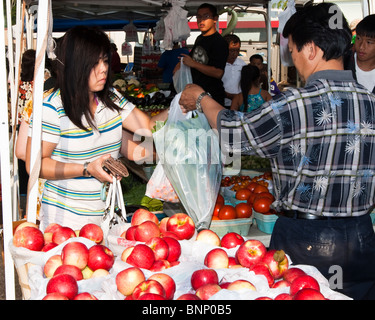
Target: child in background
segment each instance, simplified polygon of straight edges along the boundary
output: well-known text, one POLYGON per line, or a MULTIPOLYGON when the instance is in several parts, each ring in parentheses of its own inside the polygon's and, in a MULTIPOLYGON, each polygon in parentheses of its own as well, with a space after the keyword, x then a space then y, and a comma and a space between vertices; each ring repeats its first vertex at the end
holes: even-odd
POLYGON ((236 95, 233 99, 231 106, 231 110, 238 110, 244 112, 249 112, 255 110, 265 102, 270 100, 272 98, 268 91, 261 88, 260 81, 260 73, 259 69, 255 66, 251 65, 247 65, 242 68, 241 73, 240 88, 241 86, 241 93, 236 95))

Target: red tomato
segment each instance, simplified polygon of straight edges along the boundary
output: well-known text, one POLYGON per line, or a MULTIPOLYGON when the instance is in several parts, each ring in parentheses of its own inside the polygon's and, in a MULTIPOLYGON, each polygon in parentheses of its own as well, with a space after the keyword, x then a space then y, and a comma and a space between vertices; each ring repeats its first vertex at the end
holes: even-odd
POLYGON ((214 216, 218 217, 219 213, 220 210, 223 205, 218 203, 216 203, 214 207, 213 213, 213 217, 214 216))
POLYGON ((270 206, 272 203, 274 201, 266 197, 262 197, 260 198, 254 199, 253 206, 254 210, 260 213, 266 213, 270 211, 270 206))
POLYGON ((253 192, 254 192, 255 187, 259 184, 258 183, 253 181, 249 183, 247 187, 247 189, 248 189, 253 192))
POLYGON ((220 194, 218 194, 216 202, 216 204, 224 205, 224 197, 220 194))
POLYGON ((249 218, 252 214, 252 207, 250 204, 246 203, 239 203, 235 206, 236 216, 236 217, 241 219, 244 218, 249 218))
POLYGON ((236 217, 236 211, 234 207, 230 205, 223 205, 220 210, 219 212, 219 216, 218 216, 220 220, 226 220, 235 219, 236 217))
POLYGON ((269 192, 268 188, 266 186, 258 184, 254 189, 253 193, 254 191, 254 193, 269 192))
POLYGON ((252 192, 248 199, 247 198, 247 203, 251 205, 253 204, 254 200, 257 195, 257 194, 252 192))
POLYGON ((235 197, 236 199, 241 200, 247 200, 251 194, 252 193, 249 189, 245 188, 244 189, 240 189, 236 192, 235 197))
POLYGON ((267 198, 271 199, 273 201, 275 200, 274 196, 269 192, 268 191, 266 192, 256 193, 255 196, 254 200, 258 198, 266 197, 267 198))

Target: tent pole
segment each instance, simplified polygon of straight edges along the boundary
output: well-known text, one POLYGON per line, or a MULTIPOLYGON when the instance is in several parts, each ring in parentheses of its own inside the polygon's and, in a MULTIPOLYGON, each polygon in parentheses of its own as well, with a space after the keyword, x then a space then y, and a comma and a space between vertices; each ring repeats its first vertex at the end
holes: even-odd
MULTIPOLYGON (((7 77, 5 68, 0 68, 0 108, 2 109, 0 113, 0 136, 4 138, 7 137, 4 143, 0 143, 1 170, 2 202, 3 227, 4 255, 5 281, 6 298, 15 300, 14 266, 8 245, 11 240, 13 235, 12 228, 13 228, 12 209, 11 174, 9 140, 10 136, 9 132, 8 109, 8 99, 7 95, 8 91, 7 77)), ((6 60, 5 49, 5 29, 4 10, 2 5, 0 8, 0 28, 2 28, 0 35, 0 60, 2 65, 5 65, 6 60)), ((8 21, 8 28, 11 27, 11 21, 8 21)), ((7 9, 10 4, 7 0, 7 9)))

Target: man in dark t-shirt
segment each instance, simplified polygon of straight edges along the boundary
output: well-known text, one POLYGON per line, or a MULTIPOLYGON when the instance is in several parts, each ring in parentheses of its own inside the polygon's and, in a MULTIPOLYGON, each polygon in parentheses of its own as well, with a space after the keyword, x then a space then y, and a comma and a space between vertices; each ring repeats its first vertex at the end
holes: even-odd
POLYGON ((191 68, 192 78, 194 83, 199 85, 212 95, 213 98, 222 105, 224 105, 225 93, 224 87, 221 79, 224 73, 227 59, 229 53, 228 44, 216 30, 216 24, 218 20, 217 8, 210 4, 204 3, 198 9, 196 17, 197 17, 197 23, 201 33, 197 38, 193 47, 189 55, 183 54, 183 63, 191 68))

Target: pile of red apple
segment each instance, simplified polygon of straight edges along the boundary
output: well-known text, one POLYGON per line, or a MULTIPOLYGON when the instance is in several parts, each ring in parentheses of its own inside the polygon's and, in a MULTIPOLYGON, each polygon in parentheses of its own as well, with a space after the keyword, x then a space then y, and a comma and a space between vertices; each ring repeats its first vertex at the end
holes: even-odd
POLYGON ((84 237, 96 243, 101 243, 103 240, 103 232, 99 225, 89 223, 85 225, 79 230, 74 230, 69 227, 60 225, 56 223, 52 223, 46 227, 43 233, 39 228, 38 225, 32 222, 23 222, 15 229, 13 239, 13 245, 16 247, 23 247, 29 250, 46 252, 59 245, 71 238, 78 237, 84 237))
MULTIPOLYGON (((283 293, 276 297, 275 300, 326 300, 320 290, 320 286, 317 280, 313 277, 305 273, 302 269, 295 267, 289 268, 289 263, 287 255, 281 250, 267 250, 263 243, 258 240, 252 239, 246 240, 240 235, 234 232, 227 233, 220 239, 214 231, 210 230, 203 230, 198 233, 196 240, 201 241, 217 247, 209 251, 205 256, 204 263, 208 268, 194 272, 191 279, 193 289, 196 290, 196 295, 202 299, 207 299, 212 295, 222 289, 233 290, 249 289, 256 290, 255 285, 244 279, 239 279, 230 283, 219 283, 215 269, 230 268, 246 268, 258 275, 262 275, 266 278, 270 288, 276 288, 289 287, 289 294, 283 293), (230 249, 237 248, 233 257, 228 255, 227 251, 222 248, 230 249)), ((268 297, 262 297, 262 299, 272 299, 268 297)))
POLYGON ((131 220, 130 227, 121 234, 121 237, 131 241, 139 242, 124 249, 121 256, 121 260, 136 267, 147 269, 153 272, 157 272, 178 264, 178 260, 181 254, 181 246, 179 240, 187 240, 192 238, 195 233, 195 225, 192 219, 186 214, 182 213, 178 213, 170 217, 166 217, 159 221, 156 215, 149 211, 144 209, 139 209, 134 212, 131 220))
POLYGON ((116 285, 119 292, 125 296, 125 300, 173 300, 176 289, 176 283, 172 277, 164 273, 155 273, 146 279, 144 272, 139 267, 130 267, 119 272, 116 276, 116 285))
POLYGON ((47 284, 46 291, 46 295, 42 300, 47 300, 51 299, 56 300, 58 297, 63 300, 97 300, 97 298, 88 292, 78 293, 78 281, 85 279, 108 275, 110 270, 114 264, 115 258, 111 250, 105 246, 100 244, 95 244, 89 248, 84 243, 76 241, 66 243, 62 249, 61 254, 54 255, 49 258, 43 267, 44 275, 50 279, 47 284))
MULTIPOLYGON (((208 299, 221 290, 237 291, 247 289, 256 291, 256 286, 247 279, 237 279, 229 281, 224 277, 220 281, 216 270, 228 268, 247 268, 251 274, 264 276, 270 289, 281 288, 289 288, 288 293, 282 293, 273 298, 277 300, 325 299, 320 290, 320 286, 317 280, 297 267, 290 267, 287 255, 281 250, 268 250, 260 241, 253 239, 247 240, 237 233, 233 232, 228 233, 221 238, 213 230, 203 230, 197 233, 192 219, 184 213, 179 213, 159 221, 156 215, 147 210, 139 209, 134 213, 130 224, 121 236, 129 241, 132 245, 125 247, 119 259, 131 265, 112 276, 109 272, 116 261, 113 252, 102 244, 103 232, 98 225, 88 224, 76 231, 57 224, 51 224, 42 232, 37 225, 27 222, 20 225, 14 232, 13 244, 17 247, 24 247, 30 250, 47 252, 58 245, 62 247, 61 253, 53 255, 48 259, 43 267, 44 277, 49 279, 46 288, 46 294, 43 299, 62 299, 66 300, 97 299, 91 292, 79 292, 78 281, 107 275, 115 277, 117 289, 127 300, 189 300, 208 299), (174 277, 160 271, 178 265, 182 250, 180 240, 200 241, 211 246, 204 257, 205 268, 192 271, 190 279, 191 290, 175 298, 176 284, 174 277), (68 240, 78 236, 92 240, 93 246, 87 246, 80 241, 68 240), (151 271, 153 275, 146 277, 143 268, 151 271)), ((260 297, 256 299, 272 299, 271 297, 260 297)))

